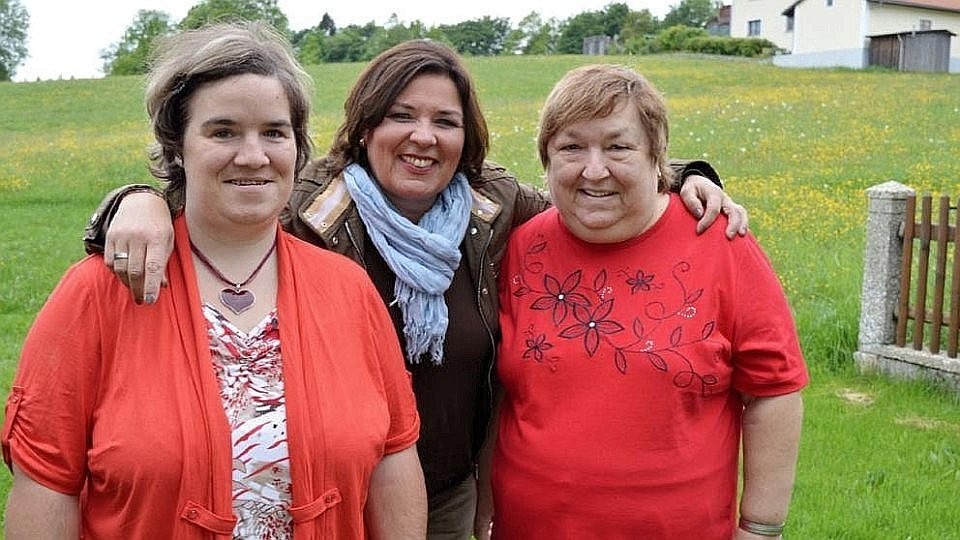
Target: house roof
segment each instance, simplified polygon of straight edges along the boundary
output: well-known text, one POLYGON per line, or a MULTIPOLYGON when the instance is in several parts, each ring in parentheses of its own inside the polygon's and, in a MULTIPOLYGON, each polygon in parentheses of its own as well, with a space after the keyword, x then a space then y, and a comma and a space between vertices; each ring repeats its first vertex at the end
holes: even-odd
POLYGON ((933 34, 945 34, 951 36, 956 36, 956 33, 943 29, 945 30, 916 30, 892 33, 869 35, 866 37, 872 38, 876 38, 898 36, 933 34))
POLYGON ((789 16, 787 17, 792 17, 794 14, 795 7, 800 4, 804 0, 796 0, 791 4, 784 10, 782 11, 782 15, 789 16))
MULTIPOLYGON (((885 4, 934 10, 954 12, 960 13, 960 0, 867 0, 868 2, 881 5, 885 4)), ((796 6, 805 0, 796 0, 781 13, 786 16, 793 16, 796 6)))
POLYGON ((960 12, 960 0, 867 0, 868 2, 876 4, 887 4, 943 11, 960 12))

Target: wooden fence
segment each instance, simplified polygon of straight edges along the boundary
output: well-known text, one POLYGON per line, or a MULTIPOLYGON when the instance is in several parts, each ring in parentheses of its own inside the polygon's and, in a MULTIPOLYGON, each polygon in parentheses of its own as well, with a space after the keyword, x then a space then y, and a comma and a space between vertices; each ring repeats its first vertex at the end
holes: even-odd
POLYGON ((960 360, 958 356, 958 331, 960 325, 960 214, 948 195, 917 195, 911 188, 895 182, 888 182, 868 189, 867 233, 858 350, 853 356, 860 368, 878 370, 900 376, 933 378, 960 390, 960 360))
POLYGON ((897 321, 896 346, 906 347, 908 323, 912 330, 911 346, 915 350, 921 350, 925 347, 933 354, 941 353, 941 331, 946 328, 946 356, 957 359, 960 322, 960 259, 955 251, 960 244, 960 225, 956 206, 951 206, 949 195, 940 195, 936 222, 933 221, 932 195, 926 194, 921 197, 921 213, 917 222, 916 204, 917 198, 914 194, 907 197, 903 239, 903 255, 901 265, 901 293, 896 314, 897 321), (931 253, 936 254, 931 268, 931 253), (934 280, 931 288, 930 277, 932 272, 934 280), (945 289, 949 275, 949 289, 945 289), (914 253, 915 242, 919 249, 914 253), (912 273, 915 265, 918 272, 912 273), (951 225, 951 213, 954 217, 951 225))

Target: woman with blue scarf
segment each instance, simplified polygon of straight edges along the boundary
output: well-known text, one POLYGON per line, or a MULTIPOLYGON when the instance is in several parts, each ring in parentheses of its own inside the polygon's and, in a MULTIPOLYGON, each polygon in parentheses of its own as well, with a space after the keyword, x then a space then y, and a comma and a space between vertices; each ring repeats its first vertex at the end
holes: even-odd
MULTIPOLYGON (((345 104, 345 119, 326 158, 310 163, 300 177, 281 220, 288 231, 312 243, 346 255, 364 267, 387 304, 407 358, 422 424, 418 448, 426 480, 429 506, 428 535, 430 539, 467 540, 473 534, 478 505, 478 466, 495 392, 493 362, 499 335, 496 278, 510 230, 550 206, 545 193, 518 181, 507 169, 485 160, 490 140, 471 77, 459 57, 445 45, 424 39, 399 44, 372 60, 352 89, 345 104)), ((107 260, 115 250, 131 253, 126 268, 114 268, 132 287, 136 297, 149 303, 159 291, 161 274, 150 271, 169 249, 165 240, 148 243, 143 240, 164 229, 164 209, 158 209, 150 195, 129 196, 117 212, 117 197, 108 198, 88 230, 88 245, 103 243, 107 260), (104 241, 101 217, 115 214, 114 227, 104 241)), ((703 175, 720 180, 706 162, 673 163, 684 183, 683 195, 692 213, 703 216, 698 228, 708 227, 721 209, 731 217, 727 236, 746 233, 746 212, 703 175)), ((489 518, 489 508, 481 508, 480 515, 489 518)), ((137 191, 139 187, 129 186, 120 191, 137 191)), ((324 332, 339 332, 339 328, 323 328, 324 332)))

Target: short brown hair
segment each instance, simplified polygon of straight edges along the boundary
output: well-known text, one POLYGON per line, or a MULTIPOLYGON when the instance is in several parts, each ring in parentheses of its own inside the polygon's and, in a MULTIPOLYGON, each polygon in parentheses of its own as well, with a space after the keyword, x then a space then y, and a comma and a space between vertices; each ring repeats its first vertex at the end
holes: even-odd
POLYGON ((204 84, 239 75, 252 74, 277 78, 283 87, 290 106, 291 119, 297 150, 296 169, 298 173, 308 162, 312 148, 307 126, 310 109, 311 80, 296 60, 289 41, 281 34, 264 22, 234 22, 214 24, 159 38, 152 53, 145 94, 146 106, 156 141, 150 155, 152 175, 167 182, 165 195, 172 210, 182 207, 185 187, 185 173, 180 159, 188 116, 188 106, 191 98, 204 84))
POLYGON ((486 122, 481 111, 472 78, 456 52, 441 43, 425 39, 417 39, 398 44, 375 57, 361 74, 349 94, 344 106, 345 118, 336 135, 330 153, 336 173, 352 162, 368 168, 369 162, 365 149, 361 143, 364 134, 378 126, 401 93, 418 75, 437 74, 449 77, 457 89, 464 115, 464 146, 457 169, 471 178, 479 175, 489 147, 489 137, 486 122))
POLYGON ((670 184, 672 176, 667 157, 667 147, 669 136, 666 104, 656 88, 635 70, 621 65, 607 64, 591 64, 572 69, 559 80, 550 93, 541 112, 538 136, 538 151, 542 166, 547 167, 549 159, 547 151, 549 141, 560 131, 571 124, 586 120, 608 116, 621 104, 632 104, 638 110, 649 143, 648 154, 657 164, 660 175, 658 190, 665 191, 670 184))

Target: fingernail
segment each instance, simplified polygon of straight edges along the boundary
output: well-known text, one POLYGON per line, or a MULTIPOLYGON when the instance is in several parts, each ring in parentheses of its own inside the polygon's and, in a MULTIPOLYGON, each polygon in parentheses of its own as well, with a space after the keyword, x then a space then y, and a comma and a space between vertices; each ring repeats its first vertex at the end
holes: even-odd
POLYGON ((698 219, 703 217, 703 212, 701 209, 697 209, 695 214, 698 219))
POLYGON ((148 305, 152 305, 156 302, 156 298, 154 294, 146 294, 144 298, 145 303, 148 305))

